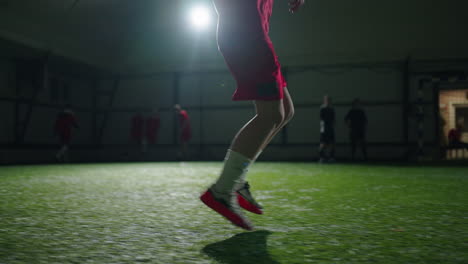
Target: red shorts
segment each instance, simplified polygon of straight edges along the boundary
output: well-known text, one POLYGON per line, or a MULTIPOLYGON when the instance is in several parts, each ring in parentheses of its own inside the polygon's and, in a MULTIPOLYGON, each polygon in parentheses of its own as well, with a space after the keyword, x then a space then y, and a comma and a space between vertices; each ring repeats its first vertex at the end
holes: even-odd
POLYGON ((281 72, 281 67, 270 38, 268 35, 269 27, 269 19, 271 15, 273 4, 273 0, 238 0, 234 1, 216 0, 215 3, 219 14, 218 35, 218 46, 231 72, 237 83, 237 88, 232 98, 234 100, 278 100, 284 98, 284 87, 286 87, 286 83, 281 72))

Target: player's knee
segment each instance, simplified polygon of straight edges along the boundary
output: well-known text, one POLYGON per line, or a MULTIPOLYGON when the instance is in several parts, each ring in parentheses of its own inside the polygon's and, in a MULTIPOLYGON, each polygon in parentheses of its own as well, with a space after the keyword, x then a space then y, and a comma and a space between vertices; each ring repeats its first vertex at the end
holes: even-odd
POLYGON ((289 108, 291 109, 285 110, 285 111, 284 124, 288 123, 293 117, 295 113, 295 112, 294 108, 289 108))
POLYGON ((276 128, 277 127, 278 127, 284 122, 285 118, 285 113, 283 112, 278 111, 273 113, 272 113, 270 117, 271 125, 276 128))

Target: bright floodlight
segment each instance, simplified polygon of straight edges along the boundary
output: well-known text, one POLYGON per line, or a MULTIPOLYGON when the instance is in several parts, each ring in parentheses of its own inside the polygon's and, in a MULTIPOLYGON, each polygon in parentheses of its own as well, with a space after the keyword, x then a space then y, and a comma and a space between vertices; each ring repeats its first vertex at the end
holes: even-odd
POLYGON ((210 13, 207 7, 198 6, 200 7, 194 7, 191 12, 190 17, 191 22, 194 27, 198 29, 202 29, 207 27, 209 24, 211 19, 210 18, 210 13))

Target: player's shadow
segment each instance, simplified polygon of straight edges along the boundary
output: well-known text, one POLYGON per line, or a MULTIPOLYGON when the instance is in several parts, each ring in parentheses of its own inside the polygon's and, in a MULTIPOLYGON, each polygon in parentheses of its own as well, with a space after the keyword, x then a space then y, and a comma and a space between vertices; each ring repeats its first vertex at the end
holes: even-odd
POLYGON ((267 238, 272 232, 261 230, 259 231, 242 233, 225 240, 207 245, 201 251, 220 263, 233 264, 245 264, 249 263, 262 264, 279 264, 281 263, 272 259, 267 250, 267 238))

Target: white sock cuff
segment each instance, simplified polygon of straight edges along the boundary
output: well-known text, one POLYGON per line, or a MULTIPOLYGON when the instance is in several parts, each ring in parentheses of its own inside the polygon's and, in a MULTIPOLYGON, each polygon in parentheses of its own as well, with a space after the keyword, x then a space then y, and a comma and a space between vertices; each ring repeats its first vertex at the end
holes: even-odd
POLYGON ((248 158, 242 154, 238 152, 228 149, 226 156, 225 161, 229 161, 231 163, 235 164, 239 164, 243 166, 245 168, 249 166, 252 161, 252 160, 248 158))
POLYGON ((213 187, 217 192, 222 193, 232 193, 236 184, 244 181, 246 173, 252 161, 240 153, 233 151, 229 149, 227 152, 226 157, 224 162, 224 166, 220 176, 213 187))

